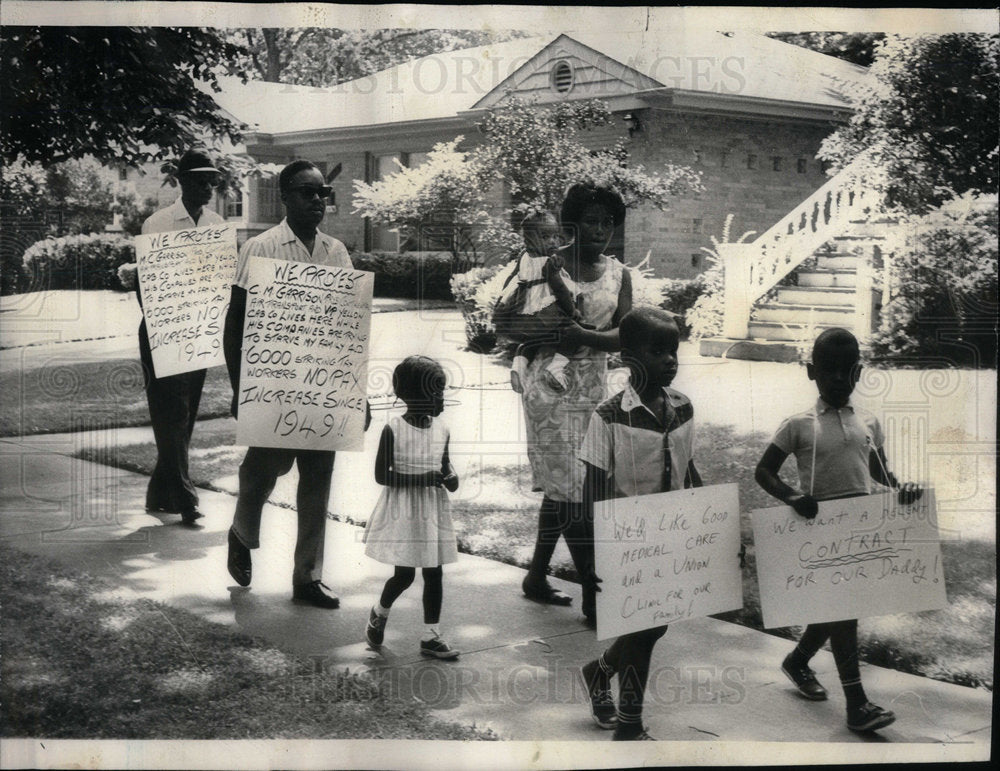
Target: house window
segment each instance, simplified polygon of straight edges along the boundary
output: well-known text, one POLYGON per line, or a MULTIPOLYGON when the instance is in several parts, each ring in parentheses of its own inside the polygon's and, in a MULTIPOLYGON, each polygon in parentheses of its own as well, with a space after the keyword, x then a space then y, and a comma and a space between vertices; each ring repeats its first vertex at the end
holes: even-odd
POLYGON ((224 217, 227 219, 236 218, 242 218, 243 214, 243 197, 241 193, 231 192, 226 196, 224 217))
POLYGON ((779 155, 772 158, 772 165, 773 171, 777 172, 782 170, 782 159, 779 155))
POLYGON ((807 160, 803 158, 799 158, 797 161, 797 173, 803 174, 807 172, 808 168, 808 164, 807 160))
POLYGON ((702 233, 702 228, 703 222, 701 218, 694 218, 692 221, 692 233, 702 233))
POLYGON ((731 152, 727 150, 723 150, 721 153, 720 162, 720 168, 727 168, 729 165, 731 157, 731 152))
POLYGON ((748 154, 747 159, 747 169, 758 169, 758 156, 755 154, 748 154))
POLYGON ((569 92, 573 87, 575 78, 573 69, 567 60, 559 60, 554 66, 551 71, 550 78, 550 86, 554 91, 564 94, 569 92))
POLYGON ((701 260, 701 255, 697 253, 693 253, 691 256, 691 266, 696 268, 700 266, 701 260))
POLYGON ((260 222, 267 223, 279 223, 284 215, 283 207, 281 201, 278 175, 274 174, 269 176, 263 176, 257 179, 258 201, 258 217, 260 222))
POLYGON ((428 160, 429 154, 428 152, 412 152, 408 154, 408 160, 407 164, 408 168, 417 168, 428 160))
POLYGON ((128 177, 128 167, 121 167, 118 171, 119 181, 127 181, 128 177))
POLYGON ((700 149, 696 148, 692 150, 693 154, 693 161, 697 164, 701 164, 702 160, 702 153, 700 149))

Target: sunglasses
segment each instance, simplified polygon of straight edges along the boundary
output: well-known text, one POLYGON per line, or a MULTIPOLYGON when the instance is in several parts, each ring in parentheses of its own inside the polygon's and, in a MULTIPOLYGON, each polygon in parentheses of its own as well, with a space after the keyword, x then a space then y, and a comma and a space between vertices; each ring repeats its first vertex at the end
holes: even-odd
POLYGON ((303 185, 290 187, 288 191, 297 192, 305 198, 310 199, 315 196, 318 196, 322 199, 328 199, 331 195, 333 191, 332 187, 326 185, 322 186, 303 185))

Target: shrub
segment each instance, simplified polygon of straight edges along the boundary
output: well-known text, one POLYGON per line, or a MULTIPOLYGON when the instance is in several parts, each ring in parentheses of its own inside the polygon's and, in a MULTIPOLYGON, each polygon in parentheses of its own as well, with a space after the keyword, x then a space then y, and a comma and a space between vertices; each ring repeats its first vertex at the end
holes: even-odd
POLYGON ((896 247, 891 262, 893 295, 882 310, 880 324, 871 341, 875 358, 893 360, 933 359, 957 365, 996 367, 997 271, 998 251, 997 196, 979 198, 968 194, 952 200, 929 214, 906 217, 898 226, 906 235, 896 247))
POLYGON ((135 261, 134 243, 131 238, 116 234, 106 234, 100 233, 49 238, 36 242, 24 252, 23 263, 26 271, 32 278, 33 286, 42 289, 122 289, 117 270, 121 265, 135 261))
POLYGON ((702 275, 692 279, 662 279, 662 299, 660 306, 676 315, 681 334, 681 339, 686 340, 691 336, 691 324, 689 318, 690 313, 697 300, 701 297, 704 289, 704 280, 702 275))
POLYGON ((455 274, 451 279, 451 292, 461 310, 465 324, 466 339, 470 350, 484 353, 492 351, 497 343, 497 335, 492 323, 492 311, 499 297, 503 281, 513 268, 513 262, 504 264, 475 268, 463 273, 455 274))
POLYGON ((355 253, 351 255, 353 266, 359 270, 375 272, 374 295, 378 297, 398 297, 418 299, 451 300, 450 281, 452 277, 452 266, 451 255, 447 253, 355 253))

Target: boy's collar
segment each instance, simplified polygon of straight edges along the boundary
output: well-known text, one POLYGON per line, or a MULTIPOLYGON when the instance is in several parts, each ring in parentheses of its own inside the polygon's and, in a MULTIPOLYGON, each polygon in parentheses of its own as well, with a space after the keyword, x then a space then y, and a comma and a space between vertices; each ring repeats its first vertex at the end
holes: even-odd
MULTIPOLYGON (((652 414, 652 411, 645 405, 629 380, 626 384, 623 393, 622 401, 621 405, 623 410, 627 412, 639 407, 644 408, 652 414)), ((669 392, 667 387, 663 387, 662 389, 669 404, 669 392)))
POLYGON ((848 409, 852 412, 856 412, 853 404, 849 398, 846 404, 841 408, 836 408, 830 405, 823 400, 822 397, 818 397, 815 406, 816 414, 822 414, 829 410, 837 411, 840 409, 848 409))

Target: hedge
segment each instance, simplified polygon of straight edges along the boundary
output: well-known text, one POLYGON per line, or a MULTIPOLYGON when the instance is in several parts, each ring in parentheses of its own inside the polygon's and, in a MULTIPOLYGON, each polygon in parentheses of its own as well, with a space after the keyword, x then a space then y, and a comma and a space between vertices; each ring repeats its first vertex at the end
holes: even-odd
POLYGON ((360 252, 350 255, 355 269, 375 272, 374 295, 378 297, 395 297, 419 299, 449 300, 453 299, 449 283, 452 275, 452 259, 450 253, 367 253, 360 252))
POLYGON ((83 289, 122 289, 117 273, 120 265, 135 261, 133 238, 117 234, 95 233, 44 239, 35 243, 25 251, 23 258, 24 269, 30 278, 30 290, 83 289))

